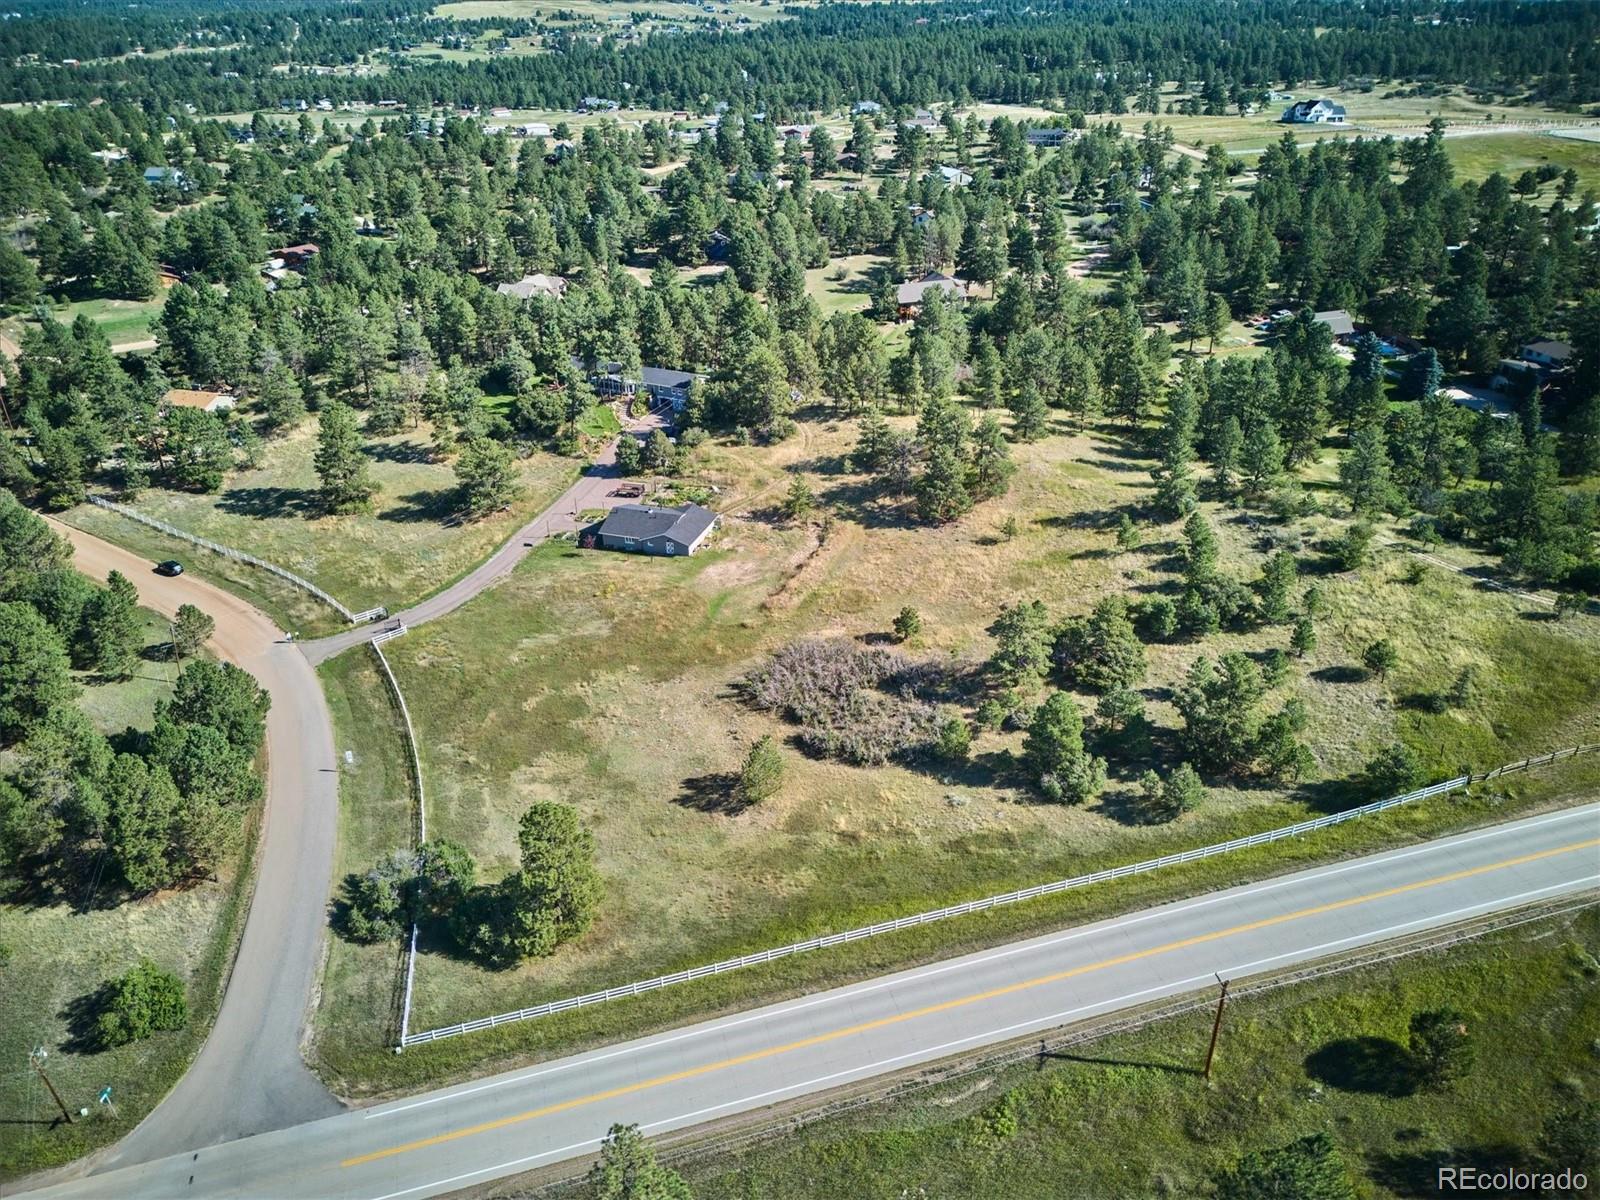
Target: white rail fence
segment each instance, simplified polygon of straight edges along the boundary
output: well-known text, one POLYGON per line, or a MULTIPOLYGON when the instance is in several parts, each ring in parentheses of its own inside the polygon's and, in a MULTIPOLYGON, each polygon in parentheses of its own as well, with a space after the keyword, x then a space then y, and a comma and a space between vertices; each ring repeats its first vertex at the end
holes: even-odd
POLYGON ((1479 774, 1464 775, 1411 792, 1287 826, 1127 865, 1077 876, 802 941, 608 989, 403 1036, 395 1052, 413 1046, 620 999, 809 952, 1052 895, 1066 891, 1294 837, 1435 796, 1454 792, 1476 783, 1600 750, 1600 745, 1583 745, 1529 758, 1479 774))
MULTIPOLYGON (((368 643, 379 664, 401 716, 409 757, 416 798, 416 844, 420 847, 427 839, 424 783, 416 737, 404 695, 390 666, 378 643, 400 635, 406 628, 402 625, 398 629, 389 631, 368 643)), ((410 931, 401 1018, 400 1042, 403 1046, 408 1038, 409 1016, 413 996, 418 934, 417 924, 413 922, 410 931)))
POLYGON ((279 577, 309 593, 332 607, 351 623, 359 623, 384 614, 383 608, 370 609, 362 613, 354 613, 330 594, 304 578, 283 568, 242 551, 206 539, 130 508, 91 494, 88 499, 92 504, 224 557, 253 566, 279 577))

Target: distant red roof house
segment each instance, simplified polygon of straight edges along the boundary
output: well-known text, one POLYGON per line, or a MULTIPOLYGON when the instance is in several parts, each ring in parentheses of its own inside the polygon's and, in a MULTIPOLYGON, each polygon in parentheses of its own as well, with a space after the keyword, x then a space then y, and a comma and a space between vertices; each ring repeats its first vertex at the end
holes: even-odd
POLYGON ((272 252, 271 257, 282 260, 285 266, 294 267, 302 265, 312 257, 319 253, 319 247, 311 242, 278 249, 272 252))

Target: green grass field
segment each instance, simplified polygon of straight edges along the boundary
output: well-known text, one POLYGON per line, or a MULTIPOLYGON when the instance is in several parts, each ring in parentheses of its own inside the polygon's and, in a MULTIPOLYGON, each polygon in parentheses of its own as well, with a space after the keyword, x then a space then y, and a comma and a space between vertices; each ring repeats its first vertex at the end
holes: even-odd
MULTIPOLYGON (((433 462, 425 432, 371 440, 372 476, 381 488, 370 513, 333 517, 322 513, 311 459, 316 443, 315 420, 308 420, 299 431, 269 442, 263 467, 230 474, 221 494, 204 495, 152 489, 142 494, 133 507, 186 531, 253 554, 306 577, 356 611, 382 603, 393 609, 437 590, 476 564, 521 524, 557 496, 576 473, 577 462, 540 452, 521 463, 522 493, 510 509, 473 523, 455 523, 457 484, 449 463, 433 462)), ((193 551, 176 555, 188 563, 203 552, 193 551)))
MULTIPOLYGON (((84 315, 96 323, 114 347, 143 342, 151 337, 150 325, 159 315, 165 299, 164 292, 149 301, 102 299, 64 303, 51 306, 52 316, 59 322, 70 325, 79 315, 84 315)), ((31 323, 31 316, 17 315, 0 325, 0 331, 19 341, 23 330, 31 323)))
MULTIPOLYGON (((0 906, 0 1059, 0 1180, 72 1159, 129 1132, 175 1083, 202 1042, 218 1003, 240 907, 243 866, 235 855, 214 880, 120 904, 90 877, 64 896, 24 897, 0 906), (133 966, 145 954, 187 980, 190 1011, 188 1028, 102 1052, 78 1041, 74 1007, 110 978, 133 966), (28 1053, 38 1045, 47 1049, 49 1074, 70 1108, 89 1107, 91 1116, 70 1126, 53 1124, 58 1110, 28 1063, 28 1053), (113 1087, 111 1107, 97 1103, 101 1088, 113 1087)), ((85 674, 79 704, 103 731, 116 735, 130 725, 147 729, 155 703, 170 692, 175 667, 160 656, 169 634, 166 620, 141 609, 146 652, 132 680, 99 684, 85 674)))
POLYGON ((738 1152, 682 1166, 702 1200, 933 1196, 953 1200, 1207 1195, 1210 1176, 1250 1149, 1277 1146, 1321 1130, 1333 1136, 1365 1199, 1433 1195, 1437 1163, 1529 1164, 1545 1119, 1561 1107, 1594 1097, 1600 1081, 1595 1035, 1600 1023, 1600 910, 1548 919, 1475 942, 1231 1002, 1213 1081, 1196 1078, 1210 1031, 1210 1013, 1202 1010, 1135 1032, 1077 1045, 1049 1060, 977 1071, 738 1152), (1405 1088, 1400 1073, 1410 1014, 1446 1005, 1465 1012, 1477 1057, 1467 1076, 1446 1093, 1380 1094, 1383 1083, 1405 1088), (1356 1058, 1373 1055, 1376 1079, 1354 1075, 1356 1058))
MULTIPOLYGON (((1579 194, 1588 189, 1600 189, 1600 142, 1531 133, 1507 133, 1446 139, 1445 149, 1460 179, 1482 180, 1496 171, 1513 181, 1525 170, 1538 168, 1547 164, 1561 170, 1572 168, 1579 176, 1579 194)), ((1555 184, 1545 184, 1542 192, 1547 199, 1554 194, 1555 184)))
MULTIPOLYGON (((414 846, 415 819, 413 789, 402 725, 372 653, 362 647, 320 666, 319 672, 335 728, 336 746, 340 753, 340 838, 332 891, 337 897, 344 876, 367 869, 386 854, 414 846), (353 762, 343 761, 346 749, 354 751, 353 762)), ((319 991, 315 1054, 320 1058, 336 1058, 344 1044, 371 1046, 392 1045, 399 1028, 395 989, 400 967, 395 945, 367 946, 332 937, 319 991)))
MULTIPOLYGON (((1438 570, 1409 585, 1392 557, 1358 575, 1322 577, 1329 604, 1318 647, 1287 688, 1306 702, 1322 783, 1293 795, 1264 786, 1216 786, 1200 810, 1169 826, 1130 825, 1124 815, 1142 762, 1117 770, 1102 800, 1080 809, 1037 804, 1004 767, 1022 739, 1014 733, 980 735, 967 769, 855 768, 789 751, 787 785, 772 801, 732 816, 716 800, 753 738, 789 728, 740 705, 729 686, 771 649, 803 634, 876 635, 911 596, 925 620, 914 652, 967 664, 988 655, 986 628, 1003 601, 1040 597, 1059 615, 1087 610, 1101 593, 1153 588, 1169 577, 1173 529, 1149 531, 1145 550, 1116 555, 1108 522, 1123 505, 1142 499, 1146 477, 1112 436, 1060 435, 1018 450, 1021 468, 1009 496, 942 530, 902 525, 858 506, 861 481, 838 470, 854 436, 851 422, 806 421, 790 442, 765 448, 715 444, 698 452, 697 480, 716 486, 726 525, 711 549, 690 559, 658 560, 547 546, 494 591, 389 647, 417 723, 430 798, 430 831, 466 842, 493 878, 511 866, 516 819, 532 799, 574 802, 595 830, 608 893, 599 923, 582 941, 525 968, 489 974, 432 946, 419 967, 414 1028, 436 1025, 639 978, 822 932, 1287 823, 1353 798, 1341 784, 1382 743, 1404 735, 1438 777, 1596 738, 1592 697, 1600 688, 1600 630, 1593 621, 1528 622, 1511 597, 1472 590, 1463 578, 1438 570), (794 473, 803 473, 841 518, 826 543, 772 519, 771 509, 794 473), (1482 702, 1463 713, 1426 714, 1411 697, 1445 687, 1467 661, 1485 671, 1482 702), (1400 647, 1400 667, 1382 684, 1350 666, 1380 632, 1400 647), (998 533, 1007 514, 1022 530, 1009 540, 998 533)), ((350 1089, 430 1077, 485 1053, 551 1050, 589 1037, 585 1018, 511 1031, 464 1050, 450 1044, 392 1061, 345 1043, 324 1061, 350 1089)), ((1197 654, 1284 645, 1287 631, 1276 628, 1150 648, 1149 713, 1159 732, 1177 725, 1167 696, 1197 654)), ((1259 572, 1261 531, 1217 513, 1224 563, 1243 579, 1259 572)), ((1284 865, 1293 854, 1275 854, 1163 879, 1159 887, 1204 887, 1284 865)), ((643 1023, 720 1001, 712 988, 628 1007, 643 1023)), ((1537 787, 1579 787, 1600 779, 1600 761, 1586 759, 1570 774, 1537 787)), ((1374 835, 1348 829, 1305 853, 1350 852, 1374 835)), ((1448 804, 1416 818, 1420 831, 1475 818, 1448 804)), ((781 972, 729 985, 746 999, 796 978, 781 972)), ((867 952, 873 964, 923 952, 914 941, 867 952)), ((1083 911, 1042 907, 1018 918, 1025 927, 1083 911)), ((1308 546, 1339 524, 1319 517, 1299 530, 1308 546)), ((1102 902, 1126 907, 1150 897, 1129 889, 1102 902)), ((799 972, 851 969, 819 958, 799 972)))
MULTIPOLYGON (((1555 121, 1576 123, 1586 118, 1540 106, 1485 105, 1460 93, 1429 97, 1391 95, 1399 86, 1383 83, 1370 90, 1307 86, 1294 92, 1295 100, 1324 97, 1347 106, 1348 123, 1393 130, 1397 135, 1416 132, 1437 117, 1453 128, 1466 129, 1505 122, 1555 121)), ((1259 149, 1279 139, 1287 129, 1302 141, 1332 136, 1354 136, 1365 131, 1326 126, 1285 126, 1279 119, 1290 101, 1277 101, 1241 117, 1234 111, 1218 116, 1190 116, 1162 113, 1155 117, 1133 112, 1119 118, 1125 130, 1137 131, 1147 119, 1172 127, 1179 142, 1194 147, 1218 143, 1233 151, 1259 149)), ((1162 95, 1163 104, 1177 97, 1169 85, 1162 95)))
POLYGON ((585 436, 600 439, 608 438, 621 430, 621 423, 612 404, 597 403, 581 416, 577 423, 577 430, 585 436))
POLYGON ((817 304, 825 318, 844 311, 863 311, 870 306, 873 280, 877 271, 887 268, 887 259, 874 255, 836 257, 826 267, 810 269, 806 273, 806 292, 817 304))

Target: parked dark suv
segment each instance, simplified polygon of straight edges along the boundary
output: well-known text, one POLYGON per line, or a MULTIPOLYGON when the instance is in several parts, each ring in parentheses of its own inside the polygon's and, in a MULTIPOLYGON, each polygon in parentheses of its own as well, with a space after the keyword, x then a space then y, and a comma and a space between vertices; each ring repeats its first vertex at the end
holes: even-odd
POLYGON ((165 560, 157 564, 154 569, 156 573, 164 576, 175 577, 181 575, 184 570, 183 565, 176 560, 165 560))

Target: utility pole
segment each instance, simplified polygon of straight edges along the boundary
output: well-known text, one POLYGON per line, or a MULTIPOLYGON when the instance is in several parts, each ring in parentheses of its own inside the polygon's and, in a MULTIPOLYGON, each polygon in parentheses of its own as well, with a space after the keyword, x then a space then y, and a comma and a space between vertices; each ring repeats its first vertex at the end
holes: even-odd
POLYGON ((69 1124, 73 1123, 73 1117, 46 1073, 43 1066, 47 1053, 42 1045, 30 1052, 29 1057, 30 1063, 46 1086, 59 1109, 65 1122, 69 1124))
POLYGON ((1220 990, 1214 1023, 1203 1072, 1204 1079, 1210 1080, 1214 1056, 1218 1041, 1229 984, 1229 980, 1224 980, 1218 975, 1220 990))

